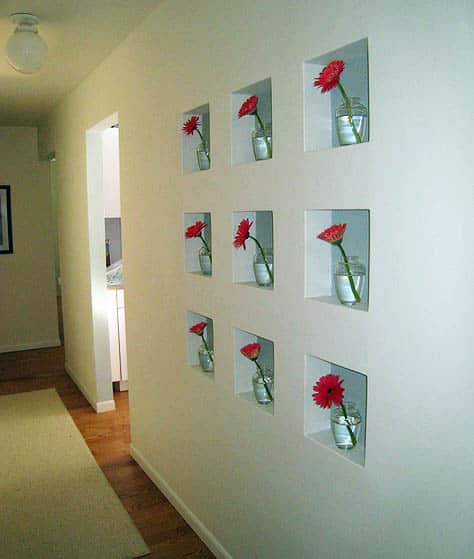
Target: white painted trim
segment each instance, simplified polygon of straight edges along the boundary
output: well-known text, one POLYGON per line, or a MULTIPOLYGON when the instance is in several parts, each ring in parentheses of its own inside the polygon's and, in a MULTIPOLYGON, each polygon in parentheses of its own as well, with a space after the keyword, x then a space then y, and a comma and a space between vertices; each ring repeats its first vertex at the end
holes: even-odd
POLYGON ((37 342, 31 343, 24 343, 12 345, 4 346, 0 346, 0 353, 4 353, 21 351, 37 349, 53 347, 58 347, 62 345, 58 338, 51 340, 45 340, 37 342))
MULTIPOLYGON (((89 263, 92 312, 93 345, 94 359, 94 371, 96 383, 96 398, 107 402, 113 399, 110 346, 109 341, 109 331, 107 317, 107 288, 104 279, 106 272, 104 215, 103 182, 103 151, 102 134, 99 130, 103 123, 99 124, 92 129, 87 130, 85 134, 86 148, 86 167, 88 212, 89 252, 89 263)), ((104 123, 108 123, 107 118, 104 123)))
POLYGON ((101 413, 115 410, 115 404, 114 400, 101 401, 97 402, 91 397, 87 390, 84 386, 79 380, 68 363, 65 363, 65 369, 67 373, 84 396, 91 406, 97 413, 101 413))
POLYGON ((153 482, 167 498, 201 539, 214 554, 219 559, 232 559, 232 557, 217 539, 214 535, 187 506, 184 502, 152 466, 139 450, 132 444, 130 446, 130 455, 141 467, 153 482))
POLYGON ((113 399, 112 400, 104 401, 97 402, 96 407, 97 414, 98 413, 102 413, 112 411, 116 410, 115 409, 115 403, 113 399))

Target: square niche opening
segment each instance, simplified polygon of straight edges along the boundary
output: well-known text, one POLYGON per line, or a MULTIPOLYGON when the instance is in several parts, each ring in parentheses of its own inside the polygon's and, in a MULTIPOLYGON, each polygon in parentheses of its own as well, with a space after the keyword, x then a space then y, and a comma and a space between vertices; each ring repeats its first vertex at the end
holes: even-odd
POLYGON ((184 239, 185 265, 185 271, 187 272, 210 277, 212 274, 212 241, 211 218, 210 212, 186 212, 183 219, 184 227, 183 237, 184 239), (186 232, 189 227, 196 224, 199 220, 207 225, 200 231, 204 241, 198 237, 186 238, 186 232), (206 244, 211 254, 206 250, 206 244))
POLYGON ((369 210, 347 210, 334 209, 330 210, 306 210, 305 215, 305 297, 313 298, 350 309, 368 311, 369 305, 369 265, 370 215, 369 210), (347 223, 342 245, 347 256, 357 256, 365 269, 365 277, 361 297, 361 302, 350 306, 341 304, 336 294, 335 269, 342 256, 339 247, 316 238, 320 233, 332 225, 347 223))
MULTIPOLYGON (((241 354, 240 349, 248 344, 255 343, 259 343, 261 347, 260 353, 258 361, 263 370, 272 372, 275 380, 274 357, 274 346, 273 342, 259 335, 235 328, 234 329, 234 386, 236 396, 251 403, 263 411, 270 414, 274 415, 274 401, 266 404, 261 404, 257 402, 253 388, 252 378, 257 370, 256 365, 250 360, 241 354)), ((275 400, 275 381, 274 379, 273 396, 275 400)))
POLYGON ((214 378, 214 339, 213 320, 205 315, 197 313, 193 311, 187 311, 186 315, 187 335, 187 360, 189 366, 203 372, 204 375, 214 378), (203 345, 202 338, 196 334, 189 331, 191 327, 201 322, 207 322, 203 335, 209 348, 210 356, 206 353, 204 346, 200 356, 200 347, 203 345))
POLYGON ((305 436, 311 440, 328 448, 349 460, 361 466, 365 466, 367 389, 367 376, 361 373, 332 363, 311 355, 306 355, 305 364, 304 423, 305 436), (360 412, 361 420, 357 444, 354 448, 347 450, 337 448, 333 436, 330 425, 330 409, 322 409, 312 400, 313 388, 321 376, 328 374, 338 375, 344 381, 342 385, 344 389, 344 403, 353 402, 360 412))
POLYGON ((262 141, 257 142, 256 153, 255 156, 252 141, 252 131, 261 129, 256 115, 247 115, 240 118, 238 116, 239 111, 244 101, 254 95, 258 97, 257 112, 266 130, 266 136, 270 138, 269 141, 270 147, 273 152, 272 117, 272 97, 271 78, 267 78, 232 93, 232 164, 236 165, 244 163, 254 162, 258 159, 268 159, 266 144, 262 141))
POLYGON ((247 219, 253 223, 250 229, 250 235, 258 240, 264 252, 268 266, 268 270, 261 256, 261 252, 254 240, 250 239, 246 239, 246 250, 242 247, 238 248, 232 247, 233 253, 232 257, 233 263, 233 279, 234 283, 240 283, 268 290, 273 290, 272 275, 275 280, 275 269, 273 255, 273 212, 269 210, 261 210, 257 211, 237 211, 233 212, 233 238, 234 240, 239 224, 243 219, 247 219), (254 264, 254 260, 258 255, 258 260, 254 264))
MULTIPOLYGON (((321 88, 314 86, 314 81, 326 65, 334 60, 343 60, 346 66, 340 77, 340 82, 349 97, 360 97, 360 102, 367 110, 368 116, 365 120, 365 131, 362 137, 362 143, 369 142, 369 126, 370 120, 368 66, 368 39, 363 39, 307 61, 304 64, 304 131, 305 151, 323 150, 340 146, 336 128, 335 110, 344 100, 339 88, 335 87, 326 93, 321 93, 321 88)), ((353 137, 349 126, 347 134, 353 137)), ((357 107, 353 115, 357 116, 357 107)))
POLYGON ((182 139, 182 167, 184 173, 190 173, 209 169, 211 157, 210 134, 210 120, 209 103, 195 108, 187 112, 182 114, 182 124, 184 125, 188 120, 194 116, 199 118, 199 122, 197 130, 193 134, 188 135, 181 131, 182 139), (206 150, 199 148, 204 141, 207 154, 206 156, 206 150), (200 134, 204 137, 202 140, 200 134))

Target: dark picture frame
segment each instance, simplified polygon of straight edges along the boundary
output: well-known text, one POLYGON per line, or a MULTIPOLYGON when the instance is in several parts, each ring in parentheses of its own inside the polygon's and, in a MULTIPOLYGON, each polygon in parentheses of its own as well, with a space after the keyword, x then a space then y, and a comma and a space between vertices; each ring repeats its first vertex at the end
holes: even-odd
POLYGON ((9 254, 13 253, 12 221, 11 210, 11 205, 10 186, 6 185, 0 185, 0 254, 9 254))

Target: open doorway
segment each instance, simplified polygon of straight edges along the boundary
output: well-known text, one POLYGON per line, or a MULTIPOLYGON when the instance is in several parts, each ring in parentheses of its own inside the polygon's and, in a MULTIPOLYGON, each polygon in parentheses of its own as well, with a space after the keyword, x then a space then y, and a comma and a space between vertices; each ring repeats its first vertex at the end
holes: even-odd
POLYGON ((48 154, 49 168, 50 190, 51 217, 52 231, 54 250, 55 280, 56 284, 57 313, 58 317, 58 329, 61 345, 64 345, 64 331, 62 305, 61 278, 60 264, 59 247, 58 216, 58 212, 57 208, 58 204, 58 199, 56 175, 56 158, 55 153, 48 154))
POLYGON ((124 286, 122 268, 121 229, 118 114, 116 113, 86 131, 89 238, 89 247, 94 340, 95 368, 98 405, 103 402, 105 410, 114 409, 113 390, 128 390, 128 382, 125 334, 125 317, 124 286))

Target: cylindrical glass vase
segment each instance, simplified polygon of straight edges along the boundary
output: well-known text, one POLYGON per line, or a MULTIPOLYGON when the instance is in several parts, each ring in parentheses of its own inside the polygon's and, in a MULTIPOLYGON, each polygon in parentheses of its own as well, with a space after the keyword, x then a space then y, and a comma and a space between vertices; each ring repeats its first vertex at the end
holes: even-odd
POLYGON ((252 143, 254 155, 256 161, 260 160, 264 160, 272 158, 272 128, 271 124, 266 124, 264 131, 260 128, 252 132, 252 143))
POLYGON ((266 405, 272 402, 273 394, 273 387, 274 383, 273 372, 270 368, 263 366, 264 380, 258 369, 255 373, 252 378, 253 389, 256 401, 260 404, 266 405), (266 383, 267 388, 268 389, 264 388, 266 383), (271 399, 268 393, 269 392, 272 398, 271 399))
POLYGON ((273 276, 273 253, 272 249, 264 249, 265 259, 260 250, 257 250, 254 256, 254 263, 253 263, 255 279, 258 285, 263 286, 269 286, 273 285, 272 274, 273 276))
POLYGON ((335 443, 338 448, 347 450, 353 448, 354 446, 349 429, 353 433, 355 442, 357 442, 361 424, 361 416, 358 409, 354 403, 349 401, 343 403, 347 416, 347 420, 343 411, 342 406, 333 406, 330 413, 331 429, 334 437, 335 443))
MULTIPOLYGON (((340 145, 349 145, 359 143, 351 125, 345 100, 336 108, 336 127, 338 139, 340 145)), ((368 117, 368 110, 360 101, 360 97, 351 97, 350 99, 352 115, 352 121, 355 128, 359 134, 361 141, 364 142, 367 129, 368 117)))
POLYGON ((354 291, 358 294, 361 300, 365 283, 366 272, 364 264, 355 256, 347 256, 347 263, 342 259, 337 263, 335 271, 335 288, 337 297, 342 304, 351 306, 358 302, 354 291))
POLYGON ((212 275, 212 268, 211 253, 204 247, 202 247, 199 252, 199 262, 201 271, 203 275, 212 275))
POLYGON ((204 372, 214 372, 214 361, 213 363, 214 356, 214 352, 211 350, 207 350, 203 343, 198 350, 199 361, 201 368, 204 372))
POLYGON ((209 151, 205 143, 200 143, 197 148, 196 153, 198 165, 200 170, 208 170, 210 167, 210 160, 209 151))

